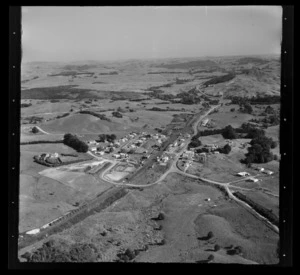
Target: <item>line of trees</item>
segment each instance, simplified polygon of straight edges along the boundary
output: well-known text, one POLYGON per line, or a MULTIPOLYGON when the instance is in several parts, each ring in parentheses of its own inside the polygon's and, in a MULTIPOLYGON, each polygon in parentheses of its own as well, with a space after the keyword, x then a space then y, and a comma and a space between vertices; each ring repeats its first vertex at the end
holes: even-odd
POLYGON ((56 117, 57 119, 65 117, 71 114, 69 113, 65 113, 56 117))
POLYGON ((275 96, 259 96, 255 97, 247 98, 236 96, 229 97, 231 100, 231 104, 240 104, 238 105, 244 104, 247 102, 250 104, 255 105, 255 104, 259 105, 272 104, 277 104, 281 102, 281 97, 279 96, 273 95, 275 96))
POLYGON ((208 85, 212 85, 228 81, 232 80, 235 76, 235 74, 233 73, 229 73, 229 74, 222 76, 218 76, 211 79, 203 83, 203 85, 207 87, 208 85))
POLYGON ((88 145, 84 142, 79 139, 78 138, 76 135, 73 135, 69 133, 67 134, 65 134, 63 139, 63 143, 74 149, 78 152, 82 152, 85 153, 88 151, 88 145))
POLYGON ((101 119, 102 120, 112 121, 110 119, 105 116, 105 114, 101 114, 94 112, 86 110, 83 110, 78 112, 82 114, 87 114, 92 115, 96 117, 101 119))
POLYGON ((234 192, 234 195, 238 198, 244 201, 252 207, 260 214, 265 217, 278 227, 279 225, 279 218, 270 210, 253 201, 245 195, 237 191, 238 192, 234 192))
POLYGON ((24 142, 20 142, 20 145, 25 145, 38 144, 51 143, 55 143, 53 144, 58 143, 63 143, 63 140, 56 140, 52 141, 48 140, 41 140, 37 141, 32 141, 24 142))

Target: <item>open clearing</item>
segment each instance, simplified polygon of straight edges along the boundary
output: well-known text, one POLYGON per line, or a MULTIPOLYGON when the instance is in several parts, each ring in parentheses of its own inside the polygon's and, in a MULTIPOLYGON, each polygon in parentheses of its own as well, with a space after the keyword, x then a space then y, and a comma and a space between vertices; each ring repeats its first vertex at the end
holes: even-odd
MULTIPOLYGON (((62 144, 36 144, 34 145, 21 145, 20 172, 20 211, 19 230, 22 232, 39 227, 73 209, 80 205, 86 200, 109 188, 111 185, 84 173, 64 172, 62 170, 58 177, 56 172, 61 168, 53 169, 48 169, 44 166, 37 163, 33 162, 33 156, 46 152, 72 153, 76 153, 74 150, 62 144), (49 170, 50 173, 44 172, 49 170)), ((77 153, 79 157, 88 158, 83 154, 77 153)))

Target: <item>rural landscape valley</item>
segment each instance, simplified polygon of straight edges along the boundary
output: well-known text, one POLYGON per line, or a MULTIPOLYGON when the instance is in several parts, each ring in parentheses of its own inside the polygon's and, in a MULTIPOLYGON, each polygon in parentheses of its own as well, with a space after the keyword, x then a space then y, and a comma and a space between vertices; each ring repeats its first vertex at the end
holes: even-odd
POLYGON ((119 262, 257 264, 279 264, 279 219, 280 113, 280 55, 215 56, 196 58, 131 59, 120 61, 21 62, 21 111, 19 220, 18 257, 21 262, 119 262))

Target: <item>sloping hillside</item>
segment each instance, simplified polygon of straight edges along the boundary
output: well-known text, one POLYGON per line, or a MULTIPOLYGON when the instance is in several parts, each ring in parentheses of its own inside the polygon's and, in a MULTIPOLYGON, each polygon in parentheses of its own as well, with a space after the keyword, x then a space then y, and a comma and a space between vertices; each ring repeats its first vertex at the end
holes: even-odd
POLYGON ((41 124, 41 128, 48 132, 53 133, 68 133, 66 132, 82 134, 102 133, 106 133, 123 130, 127 130, 131 126, 125 126, 119 123, 115 122, 109 122, 104 120, 100 120, 100 119, 91 115, 83 114, 76 114, 67 117, 48 122, 41 124))

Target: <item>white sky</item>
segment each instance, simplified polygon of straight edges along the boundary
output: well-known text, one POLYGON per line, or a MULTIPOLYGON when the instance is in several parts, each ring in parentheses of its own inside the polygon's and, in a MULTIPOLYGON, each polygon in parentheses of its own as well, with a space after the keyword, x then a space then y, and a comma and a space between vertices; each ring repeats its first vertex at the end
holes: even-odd
POLYGON ((234 6, 212 7, 196 6, 194 7, 22 7, 22 37, 23 61, 65 61, 88 60, 112 60, 138 58, 199 57, 206 56, 280 54, 281 34, 281 24, 282 8, 278 6, 234 6))

